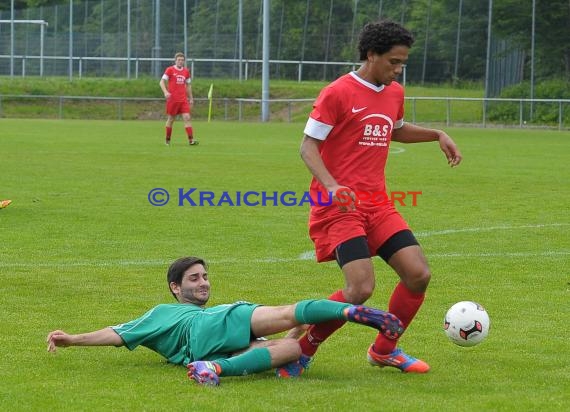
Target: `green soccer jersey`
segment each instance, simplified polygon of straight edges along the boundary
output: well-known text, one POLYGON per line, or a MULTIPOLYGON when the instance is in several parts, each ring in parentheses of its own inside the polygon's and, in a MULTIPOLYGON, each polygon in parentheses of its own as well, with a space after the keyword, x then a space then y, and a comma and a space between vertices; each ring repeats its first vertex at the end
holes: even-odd
POLYGON ((191 304, 161 304, 150 310, 141 317, 128 322, 111 327, 123 340, 127 349, 132 350, 141 345, 146 347, 162 355, 170 362, 176 364, 188 364, 190 354, 190 331, 193 318, 205 309, 191 304))
POLYGON ((252 338, 251 331, 251 319, 253 312, 258 305, 245 302, 237 302, 233 304, 223 304, 205 309, 192 304, 162 304, 155 307, 140 317, 129 322, 110 327, 122 338, 126 347, 131 350, 139 346, 144 346, 160 354, 172 363, 185 365, 196 360, 211 360, 230 357, 235 352, 247 348, 252 338))

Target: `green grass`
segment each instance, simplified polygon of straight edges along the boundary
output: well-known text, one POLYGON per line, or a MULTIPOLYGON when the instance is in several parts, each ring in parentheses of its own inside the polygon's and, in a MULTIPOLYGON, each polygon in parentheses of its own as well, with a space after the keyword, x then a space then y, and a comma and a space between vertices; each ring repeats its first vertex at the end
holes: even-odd
MULTIPOLYGON (((309 373, 296 381, 275 380, 271 371, 248 377, 223 378, 220 388, 201 388, 187 380, 184 368, 167 365, 158 355, 141 347, 130 354, 125 348, 67 348, 54 355, 45 352, 45 336, 55 328, 78 333, 130 320, 157 303, 172 302, 165 280, 167 264, 179 256, 191 254, 209 259, 214 305, 243 299, 268 304, 286 304, 300 299, 324 297, 344 284, 336 264, 318 264, 298 257, 313 248, 306 231, 307 207, 176 206, 177 189, 234 193, 249 191, 305 191, 310 177, 297 154, 303 125, 215 122, 194 124, 200 147, 185 146, 180 122, 176 122, 173 146, 163 145, 163 122, 18 120, 1 119, 0 124, 0 198, 11 198, 14 204, 0 212, 0 297, 1 317, 0 404, 3 410, 198 410, 217 411, 308 410, 505 411, 564 410, 570 402, 570 359, 568 355, 570 220, 568 213, 570 169, 569 133, 525 130, 450 129, 465 155, 462 166, 450 170, 436 144, 393 145, 406 151, 390 156, 387 174, 391 191, 423 191, 416 206, 399 207, 424 247, 434 274, 426 302, 401 342, 403 349, 430 362, 433 371, 421 377, 368 366, 364 354, 373 337, 370 330, 349 324, 322 346, 309 373), (478 301, 488 309, 492 324, 488 339, 475 348, 460 348, 447 341, 442 330, 443 314, 454 302, 468 299, 478 301), (146 196, 156 186, 170 191, 170 204, 153 208, 146 196)), ((397 278, 377 258, 377 289, 369 304, 384 308, 397 278)))
MULTIPOLYGON (((0 76, 0 94, 13 95, 91 96, 108 97, 163 97, 158 84, 159 79, 147 77, 136 79, 90 78, 74 79, 70 81, 64 77, 16 77, 0 76)), ((196 97, 206 97, 210 86, 213 82, 215 95, 219 98, 261 98, 261 79, 251 79, 240 82, 233 79, 213 79, 198 77, 193 80, 192 87, 196 97)), ((271 80, 270 87, 270 98, 314 98, 329 81, 299 81, 271 80)), ((425 87, 409 85, 406 90, 409 96, 454 97, 483 97, 483 88, 475 84, 466 88, 454 88, 449 86, 425 87)))
MULTIPOLYGON (((88 78, 76 79, 70 82, 67 78, 45 78, 31 77, 10 79, 4 76, 5 81, 0 81, 0 95, 33 96, 45 96, 41 98, 0 97, 0 117, 11 118, 25 118, 101 120, 107 119, 128 120, 156 120, 163 117, 164 106, 158 80, 153 78, 132 79, 88 78), (127 98, 133 100, 112 101, 50 98, 46 96, 77 96, 127 98), (157 99, 156 101, 140 100, 143 99, 157 99)), ((241 112, 234 100, 238 98, 261 99, 262 88, 260 79, 252 79, 241 82, 231 79, 217 79, 195 78, 192 83, 193 94, 196 99, 192 114, 195 119, 208 119, 207 96, 210 84, 214 84, 213 118, 219 120, 235 120, 258 121, 261 113, 260 104, 255 102, 242 103, 241 112)), ((305 121, 314 100, 328 82, 308 81, 301 82, 272 80, 270 86, 270 99, 309 99, 309 101, 292 103, 272 102, 270 106, 272 121, 305 121)), ((474 85, 470 88, 434 87, 421 87, 411 85, 405 89, 408 97, 482 97, 483 91, 474 85)), ((406 105, 407 117, 418 122, 441 122, 446 112, 446 103, 442 101, 420 101, 416 103, 417 115, 413 113, 413 104, 409 100, 406 105)), ((454 123, 480 123, 482 118, 481 104, 474 102, 453 102, 452 117, 454 123)))

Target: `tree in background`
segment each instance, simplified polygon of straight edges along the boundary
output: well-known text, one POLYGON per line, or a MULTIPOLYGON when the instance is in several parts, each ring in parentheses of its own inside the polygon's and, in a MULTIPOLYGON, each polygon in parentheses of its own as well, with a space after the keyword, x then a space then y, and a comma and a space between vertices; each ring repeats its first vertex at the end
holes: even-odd
MULTIPOLYGON (((410 54, 408 81, 434 83, 464 81, 484 81, 486 59, 488 6, 490 1, 450 0, 271 0, 271 60, 356 62, 357 58, 355 47, 358 33, 364 24, 380 17, 395 20, 410 28, 416 36, 416 42, 410 54)), ((127 0, 74 0, 74 50, 78 56, 126 57, 126 42, 127 0)), ((211 59, 238 59, 238 39, 237 0, 186 0, 188 15, 188 54, 190 58, 211 59)), ((555 78, 570 80, 570 5, 568 0, 536 1, 535 80, 555 78)), ((493 42, 502 41, 508 48, 517 48, 524 56, 523 77, 529 80, 530 74, 532 0, 493 0, 493 42)), ((22 18, 41 18, 48 21, 46 55, 65 55, 67 51, 68 11, 69 0, 17 0, 15 4, 22 18)), ((131 0, 131 57, 151 57, 154 44, 154 0, 131 0)), ((177 51, 183 50, 183 0, 161 0, 160 15, 161 56, 168 59, 177 51)), ((262 59, 262 0, 243 0, 243 58, 247 60, 262 59)), ((349 67, 324 67, 320 65, 303 65, 303 78, 329 80, 347 71, 349 67)), ((34 54, 38 42, 27 41, 25 48, 20 45, 30 29, 18 27, 16 37, 18 50, 25 50, 25 54, 34 54)), ((294 65, 274 65, 271 70, 275 77, 295 78, 298 68, 294 65)), ((229 76, 228 65, 209 63, 208 70, 212 76, 229 76)), ((0 40, 0 54, 6 54, 9 47, 4 28, 0 40)), ((0 4, 1 17, 5 20, 10 8, 10 0, 2 0, 0 4)), ((260 75, 260 66, 252 63, 250 75, 260 75)))

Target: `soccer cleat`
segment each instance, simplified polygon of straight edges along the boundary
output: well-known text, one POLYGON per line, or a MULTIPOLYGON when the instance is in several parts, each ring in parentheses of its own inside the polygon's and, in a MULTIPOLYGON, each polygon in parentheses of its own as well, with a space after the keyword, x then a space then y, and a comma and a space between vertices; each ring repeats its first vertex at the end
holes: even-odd
POLYGON ((10 200, 4 200, 0 201, 0 209, 6 208, 6 207, 10 205, 12 201, 10 200))
POLYGON ((198 145, 199 143, 199 142, 195 140, 191 140, 190 142, 189 140, 189 145, 198 145))
POLYGON ((166 145, 169 146, 170 146, 170 139, 166 139, 165 142, 166 145))
POLYGON ((373 327, 377 329, 382 335, 391 340, 399 339, 405 330, 403 323, 393 314, 376 309, 360 305, 356 305, 348 308, 347 315, 348 320, 357 323, 373 327))
POLYGON ((309 368, 310 364, 313 358, 302 354, 297 361, 291 362, 276 369, 276 376, 282 378, 292 378, 299 377, 305 370, 309 368))
POLYGON ((383 355, 376 353, 371 345, 367 354, 367 358, 369 363, 374 366, 383 367, 389 366, 397 368, 406 373, 426 373, 430 370, 430 366, 425 362, 408 355, 400 349, 396 349, 389 354, 383 355))
POLYGON ((201 385, 215 386, 219 386, 219 379, 216 367, 213 362, 205 361, 196 361, 187 365, 188 371, 188 377, 192 380, 201 385))

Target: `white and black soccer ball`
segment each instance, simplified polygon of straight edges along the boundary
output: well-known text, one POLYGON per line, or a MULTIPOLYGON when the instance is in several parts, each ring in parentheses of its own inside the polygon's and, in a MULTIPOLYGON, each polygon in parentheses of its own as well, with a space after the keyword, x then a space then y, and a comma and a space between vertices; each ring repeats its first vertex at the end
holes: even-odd
POLYGON ((467 347, 476 345, 485 339, 489 333, 490 321, 487 311, 478 303, 471 301, 462 301, 453 305, 447 312, 444 319, 444 329, 447 336, 452 342, 458 345, 467 347))

